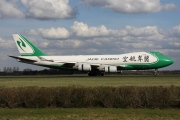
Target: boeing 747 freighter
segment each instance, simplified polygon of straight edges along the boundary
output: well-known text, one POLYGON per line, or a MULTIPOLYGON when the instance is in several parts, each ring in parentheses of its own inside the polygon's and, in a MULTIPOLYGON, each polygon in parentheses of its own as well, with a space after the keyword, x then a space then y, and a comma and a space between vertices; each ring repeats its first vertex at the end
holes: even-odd
POLYGON ((114 73, 119 72, 123 70, 142 70, 153 69, 157 70, 159 68, 165 67, 171 65, 174 61, 170 58, 164 55, 159 52, 139 52, 123 54, 111 55, 87 55, 67 56, 49 56, 43 52, 37 47, 33 44, 27 39, 23 36, 19 34, 13 34, 13 37, 20 53, 20 56, 8 56, 16 59, 20 62, 37 65, 45 67, 58 69, 65 70, 77 70, 85 72, 87 72, 89 76, 104 76, 104 73, 114 73))

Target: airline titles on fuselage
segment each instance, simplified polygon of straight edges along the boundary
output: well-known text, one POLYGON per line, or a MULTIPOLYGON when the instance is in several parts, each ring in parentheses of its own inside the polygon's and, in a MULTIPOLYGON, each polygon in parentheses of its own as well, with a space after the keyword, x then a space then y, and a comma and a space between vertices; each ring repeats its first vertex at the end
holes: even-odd
POLYGON ((141 55, 139 55, 136 60, 136 56, 133 56, 129 57, 125 56, 121 59, 123 59, 123 62, 134 61, 145 62, 149 62, 149 57, 150 56, 146 55, 144 57, 141 55))
POLYGON ((119 60, 119 58, 89 58, 85 61, 89 61, 102 60, 119 60))
MULTIPOLYGON (((123 62, 135 61, 144 62, 142 61, 146 62, 149 62, 149 56, 147 55, 143 57, 144 56, 140 55, 136 58, 136 56, 132 56, 128 57, 126 56, 122 57, 123 62)), ((89 58, 85 61, 92 61, 105 60, 120 60, 120 58, 89 58)))

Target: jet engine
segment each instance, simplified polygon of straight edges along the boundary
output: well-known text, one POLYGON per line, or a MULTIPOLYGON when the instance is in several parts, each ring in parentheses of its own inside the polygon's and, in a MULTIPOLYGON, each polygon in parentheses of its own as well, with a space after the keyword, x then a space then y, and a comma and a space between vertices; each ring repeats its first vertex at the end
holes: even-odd
POLYGON ((82 64, 78 64, 78 70, 81 71, 87 71, 87 72, 91 71, 91 65, 89 64, 84 63, 82 64))
POLYGON ((113 72, 117 72, 117 67, 115 66, 106 66, 105 68, 105 72, 112 73, 113 72))
POLYGON ((117 71, 117 67, 115 66, 105 66, 101 65, 103 66, 99 66, 98 70, 99 68, 99 71, 103 72, 114 73, 118 72, 117 71))

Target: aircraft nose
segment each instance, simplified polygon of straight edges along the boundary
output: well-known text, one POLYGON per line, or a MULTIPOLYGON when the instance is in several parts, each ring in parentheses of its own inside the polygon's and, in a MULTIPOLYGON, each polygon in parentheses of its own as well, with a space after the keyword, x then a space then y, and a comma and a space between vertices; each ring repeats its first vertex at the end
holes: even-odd
POLYGON ((167 57, 163 60, 166 65, 170 65, 174 63, 174 60, 168 57, 167 57))

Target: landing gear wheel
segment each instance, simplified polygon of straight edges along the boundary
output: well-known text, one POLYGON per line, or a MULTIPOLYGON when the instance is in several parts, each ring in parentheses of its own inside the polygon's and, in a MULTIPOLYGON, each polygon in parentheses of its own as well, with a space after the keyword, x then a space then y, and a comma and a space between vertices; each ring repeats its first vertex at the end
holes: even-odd
POLYGON ((100 76, 104 76, 104 73, 101 73, 100 76))
POLYGON ((89 71, 88 76, 96 76, 99 75, 95 72, 90 72, 89 71))
POLYGON ((90 72, 89 71, 88 76, 104 76, 104 73, 102 72, 90 72))

